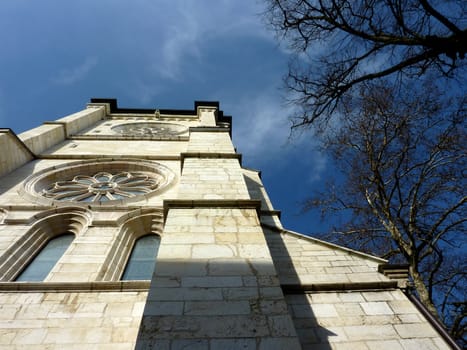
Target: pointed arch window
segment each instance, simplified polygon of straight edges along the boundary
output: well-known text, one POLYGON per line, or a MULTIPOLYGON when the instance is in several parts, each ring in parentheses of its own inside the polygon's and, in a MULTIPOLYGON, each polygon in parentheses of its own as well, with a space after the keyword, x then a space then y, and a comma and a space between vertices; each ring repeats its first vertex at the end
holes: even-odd
POLYGON ((160 245, 160 240, 158 236, 152 234, 150 235, 146 235, 141 237, 136 240, 122 276, 121 280, 151 280, 155 266, 157 253, 160 245))
POLYGON ((73 233, 67 233, 55 237, 49 240, 46 244, 19 275, 16 279, 16 281, 24 282, 43 281, 48 275, 65 252, 75 237, 73 233))

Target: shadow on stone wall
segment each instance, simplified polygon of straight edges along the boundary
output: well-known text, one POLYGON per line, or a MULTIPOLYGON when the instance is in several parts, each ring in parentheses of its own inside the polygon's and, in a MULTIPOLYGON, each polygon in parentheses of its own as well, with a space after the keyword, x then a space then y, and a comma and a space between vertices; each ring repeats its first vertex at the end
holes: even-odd
MULTIPOLYGON (((300 280, 289 253, 279 232, 268 231, 263 227, 263 231, 268 247, 264 247, 265 251, 253 251, 222 258, 213 258, 216 252, 209 252, 206 258, 193 258, 190 254, 185 258, 159 257, 152 280, 141 323, 137 340, 136 349, 208 349, 213 350, 236 349, 281 349, 292 350, 311 347, 323 350, 331 350, 328 339, 333 333, 320 326, 311 307, 307 296, 304 292, 289 294, 280 278, 286 271, 288 285, 300 286, 300 280)), ((263 206, 268 201, 264 197, 261 183, 245 175, 245 180, 251 199, 262 199, 263 206)), ((249 230, 239 233, 248 240, 249 230)), ((241 242, 231 245, 241 250, 241 242)), ((161 246, 165 245, 163 236, 161 246)))
POLYGON ((136 349, 208 349, 212 350, 237 349, 300 349, 293 324, 289 316, 287 307, 270 259, 244 259, 240 258, 224 259, 170 259, 158 260, 148 296, 137 340, 136 349))
POLYGON ((280 233, 265 229, 265 235, 281 285, 289 311, 294 323, 296 331, 303 349, 311 349, 330 350, 331 348, 328 338, 332 336, 336 336, 336 334, 320 325, 318 320, 312 308, 311 294, 307 294, 301 285, 299 275, 295 268, 290 254, 283 241, 280 233))
MULTIPOLYGON (((11 190, 11 189, 15 187, 35 172, 35 165, 37 161, 32 160, 24 165, 1 177, 0 186, 0 196, 11 190)), ((12 195, 16 196, 19 194, 15 191, 12 195)), ((3 201, 8 203, 13 204, 8 201, 3 201)))
MULTIPOLYGON (((279 230, 275 231, 263 228, 268 246, 276 269, 289 311, 294 323, 296 331, 303 349, 318 349, 323 350, 332 349, 327 339, 331 336, 336 336, 336 334, 319 325, 319 323, 311 307, 311 301, 305 292, 300 288, 301 286, 299 275, 293 263, 290 253, 283 240, 279 230)), ((262 184, 247 176, 244 177, 250 195, 252 199, 260 199, 264 205, 268 201, 263 197, 262 184)))

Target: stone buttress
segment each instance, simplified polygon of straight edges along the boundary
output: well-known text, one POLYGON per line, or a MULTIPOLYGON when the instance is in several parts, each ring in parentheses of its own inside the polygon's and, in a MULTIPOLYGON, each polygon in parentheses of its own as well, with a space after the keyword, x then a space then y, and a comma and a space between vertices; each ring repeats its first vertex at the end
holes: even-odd
POLYGON ((144 313, 137 344, 138 349, 152 348, 165 349, 177 348, 204 349, 296 349, 301 348, 287 307, 259 219, 260 201, 251 199, 244 179, 239 157, 232 145, 228 130, 213 127, 215 110, 204 109, 207 125, 198 129, 191 128, 187 152, 182 154, 180 183, 177 197, 164 202, 166 220, 155 272, 144 313))

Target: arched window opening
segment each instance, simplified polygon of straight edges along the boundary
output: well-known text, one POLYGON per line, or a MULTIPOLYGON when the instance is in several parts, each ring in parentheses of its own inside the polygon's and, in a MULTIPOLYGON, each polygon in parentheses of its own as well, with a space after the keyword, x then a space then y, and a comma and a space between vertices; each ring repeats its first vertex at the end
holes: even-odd
POLYGON ((160 240, 158 236, 154 235, 146 235, 136 240, 121 280, 150 280, 155 267, 157 252, 159 248, 160 240))
POLYGON ((72 242, 75 236, 71 233, 67 233, 53 238, 47 242, 47 243, 16 279, 16 281, 26 281, 30 282, 35 281, 42 281, 46 278, 72 242))

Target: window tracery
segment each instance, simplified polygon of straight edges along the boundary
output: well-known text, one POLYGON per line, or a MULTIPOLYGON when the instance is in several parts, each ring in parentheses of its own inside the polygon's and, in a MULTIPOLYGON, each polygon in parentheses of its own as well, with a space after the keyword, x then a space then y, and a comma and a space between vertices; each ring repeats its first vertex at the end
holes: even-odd
POLYGON ((136 123, 130 123, 118 125, 112 127, 112 131, 116 133, 124 135, 147 136, 156 136, 167 135, 172 136, 181 134, 187 131, 187 129, 185 126, 176 124, 168 123, 144 122, 140 122, 136 123))
POLYGON ((101 205, 113 205, 115 201, 126 202, 138 201, 155 195, 164 191, 173 184, 176 177, 175 173, 165 165, 152 161, 137 159, 96 159, 98 160, 82 161, 64 164, 39 171, 27 178, 19 192, 35 201, 49 205, 55 202, 94 203, 101 205))
POLYGON ((148 193, 158 188, 161 179, 151 174, 139 172, 119 172, 114 174, 107 172, 98 172, 92 176, 82 175, 78 175, 67 181, 57 181, 42 191, 43 195, 48 198, 52 198, 56 200, 65 201, 99 202, 129 198, 148 193))

